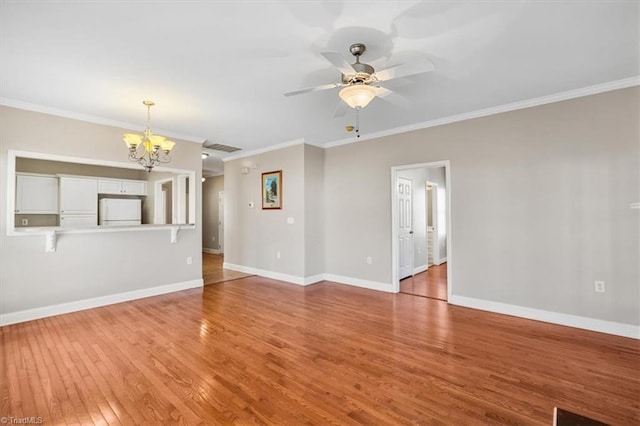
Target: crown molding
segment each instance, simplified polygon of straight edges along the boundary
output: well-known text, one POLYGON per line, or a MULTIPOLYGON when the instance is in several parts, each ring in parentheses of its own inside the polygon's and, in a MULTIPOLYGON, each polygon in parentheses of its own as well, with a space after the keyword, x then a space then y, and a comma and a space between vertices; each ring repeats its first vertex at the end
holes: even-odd
POLYGON ((640 85, 640 76, 635 76, 630 78, 594 85, 582 88, 526 100, 489 108, 483 109, 461 114, 389 129, 364 135, 359 138, 354 137, 326 143, 322 145, 325 149, 362 141, 433 127, 439 126, 472 119, 538 106, 606 92, 640 85))
POLYGON ((222 162, 226 162, 239 159, 257 155, 290 147, 298 145, 305 144, 304 138, 300 138, 294 140, 258 149, 247 151, 222 158, 222 162))
MULTIPOLYGON (((0 105, 36 112, 62 117, 98 124, 127 129, 137 129, 142 126, 139 124, 134 124, 118 121, 96 116, 74 112, 41 105, 34 104, 18 100, 0 97, 0 105)), ((157 133, 167 137, 178 139, 184 141, 203 144, 207 139, 188 135, 186 135, 160 129, 156 129, 157 133)))

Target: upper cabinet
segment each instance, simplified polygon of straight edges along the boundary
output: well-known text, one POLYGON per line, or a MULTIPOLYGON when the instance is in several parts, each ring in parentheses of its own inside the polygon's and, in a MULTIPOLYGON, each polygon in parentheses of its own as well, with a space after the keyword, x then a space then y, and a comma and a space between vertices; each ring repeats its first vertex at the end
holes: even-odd
POLYGON ((16 199, 15 212, 21 214, 58 214, 58 178, 55 176, 34 174, 16 173, 16 199))
POLYGON ((104 178, 98 180, 98 193, 103 194, 130 195, 134 195, 143 196, 147 195, 147 185, 146 181, 134 180, 110 179, 102 179, 104 178))

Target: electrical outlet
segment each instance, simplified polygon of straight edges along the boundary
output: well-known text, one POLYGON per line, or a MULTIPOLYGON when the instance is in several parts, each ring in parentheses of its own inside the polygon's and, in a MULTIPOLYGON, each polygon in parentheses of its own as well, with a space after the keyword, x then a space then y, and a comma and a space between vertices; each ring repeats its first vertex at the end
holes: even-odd
POLYGON ((366 263, 370 265, 372 264, 372 257, 370 256, 369 255, 366 259, 366 263))
POLYGON ((21 222, 23 226, 27 226, 28 224, 28 219, 24 218, 21 222))
POLYGON ((276 253, 276 258, 279 259, 281 258, 281 253, 282 252, 278 251, 276 253))
POLYGON ((605 282, 603 281, 595 281, 595 292, 604 293, 605 291, 605 282))
POLYGON ((212 236, 212 241, 215 241, 216 240, 215 236, 212 236))
POLYGON ((186 259, 186 263, 189 265, 191 265, 193 262, 193 258, 191 257, 187 257, 186 259))

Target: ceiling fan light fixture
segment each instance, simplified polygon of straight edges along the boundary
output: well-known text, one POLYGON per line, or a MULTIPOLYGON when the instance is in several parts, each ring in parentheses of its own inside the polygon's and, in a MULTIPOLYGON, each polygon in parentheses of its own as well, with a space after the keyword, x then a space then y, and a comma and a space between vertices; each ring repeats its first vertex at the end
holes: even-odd
POLYGON ((209 153, 203 152, 201 155, 203 160, 209 157, 209 153))
POLYGON ((365 84, 352 84, 342 89, 339 93, 339 97, 348 105, 352 108, 364 108, 376 97, 376 93, 374 88, 365 84))

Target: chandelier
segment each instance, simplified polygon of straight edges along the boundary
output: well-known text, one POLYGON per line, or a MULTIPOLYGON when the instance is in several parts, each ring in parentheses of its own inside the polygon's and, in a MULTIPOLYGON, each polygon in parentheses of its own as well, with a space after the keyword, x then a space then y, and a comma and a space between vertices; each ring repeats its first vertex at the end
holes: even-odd
POLYGON ((150 127, 150 108, 156 104, 154 102, 145 100, 143 103, 147 108, 147 120, 146 127, 143 134, 125 133, 123 139, 129 150, 129 159, 138 163, 149 173, 156 166, 162 163, 168 163, 170 160, 169 154, 176 142, 167 140, 165 137, 154 134, 150 127))

